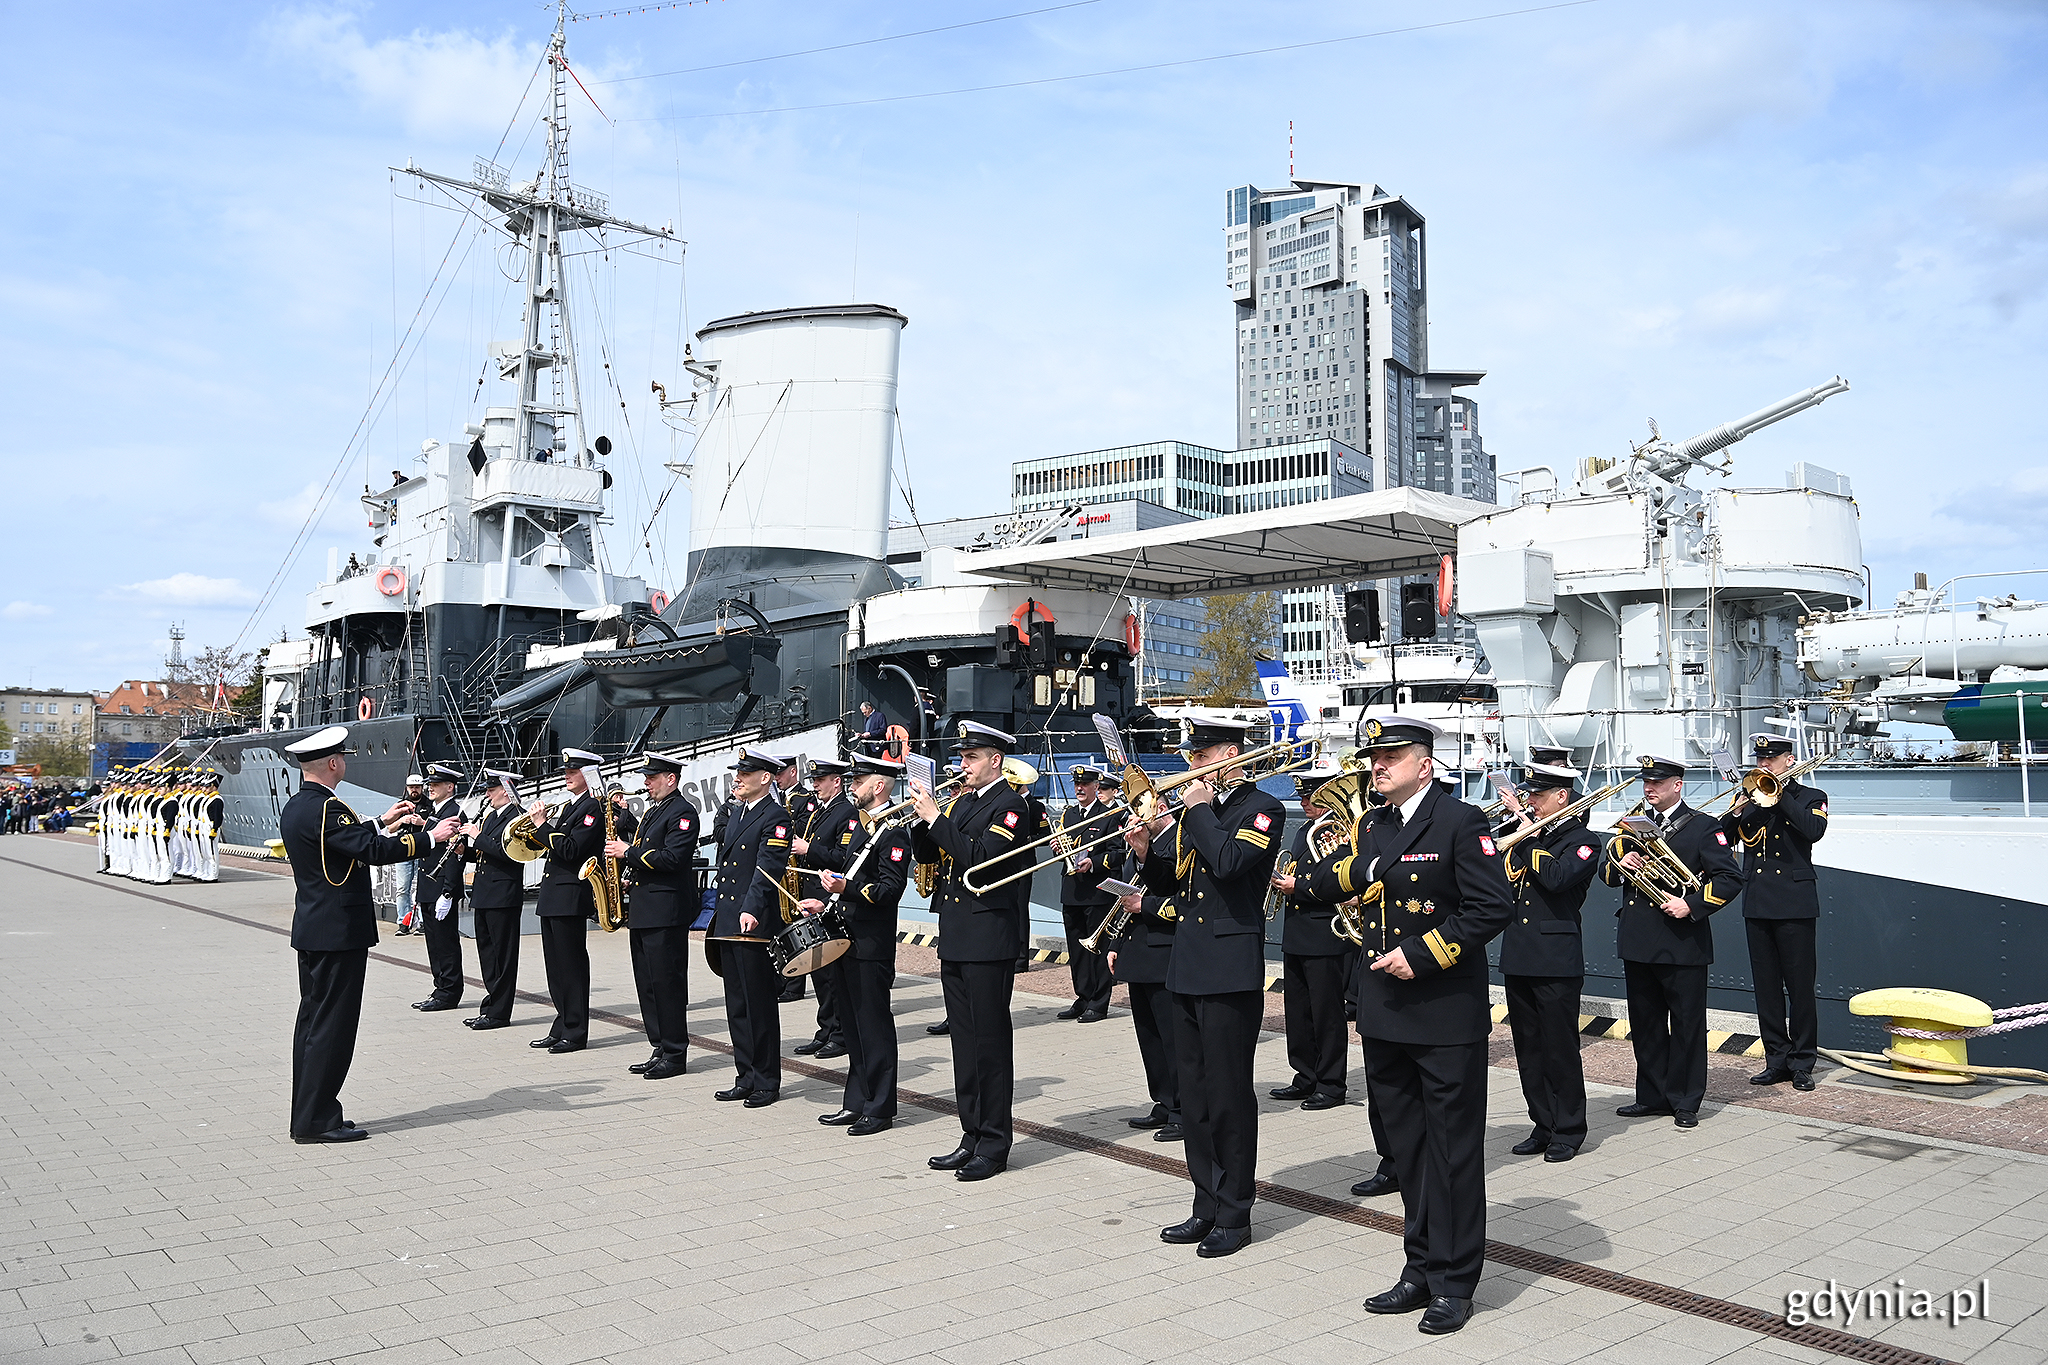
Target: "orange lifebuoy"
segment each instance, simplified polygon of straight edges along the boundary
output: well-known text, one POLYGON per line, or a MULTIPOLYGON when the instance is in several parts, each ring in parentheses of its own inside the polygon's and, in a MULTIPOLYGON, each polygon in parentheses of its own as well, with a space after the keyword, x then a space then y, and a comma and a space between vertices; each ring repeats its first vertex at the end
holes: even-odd
POLYGON ((1020 643, 1028 645, 1030 641, 1029 631, 1026 623, 1028 618, 1034 615, 1048 624, 1054 624, 1056 619, 1053 613, 1044 604, 1028 599, 1012 613, 1011 625, 1016 630, 1020 643))
POLYGON ((1126 616, 1124 624, 1124 636, 1128 651, 1134 659, 1140 652, 1140 625, 1134 612, 1126 616))
POLYGON ((366 695, 359 700, 357 711, 359 721, 367 721, 371 719, 374 713, 374 704, 371 698, 366 695))
POLYGON ((1454 562, 1452 554, 1445 554, 1441 556, 1436 586, 1436 594, 1438 613, 1440 617, 1448 617, 1454 604, 1454 562))
POLYGON ((666 610, 671 601, 669 595, 657 589, 650 592, 649 604, 654 613, 658 615, 666 610))
POLYGON ((376 575, 376 585, 379 592, 385 596, 394 597, 402 595, 406 589, 407 581, 405 571, 400 566, 386 565, 379 569, 376 575))
POLYGON ((885 732, 885 755, 892 760, 901 761, 910 741, 910 737, 906 728, 900 725, 889 725, 885 732))

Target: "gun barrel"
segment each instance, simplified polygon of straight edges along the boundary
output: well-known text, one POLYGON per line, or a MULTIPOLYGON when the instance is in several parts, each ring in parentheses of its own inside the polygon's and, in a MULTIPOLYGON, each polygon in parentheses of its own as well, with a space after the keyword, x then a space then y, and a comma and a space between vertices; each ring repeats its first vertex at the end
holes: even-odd
POLYGON ((1732 445, 1762 428, 1818 405, 1829 397, 1848 391, 1850 386, 1837 375, 1832 381, 1797 393, 1735 421, 1723 424, 1678 444, 1678 453, 1689 459, 1699 459, 1732 445))

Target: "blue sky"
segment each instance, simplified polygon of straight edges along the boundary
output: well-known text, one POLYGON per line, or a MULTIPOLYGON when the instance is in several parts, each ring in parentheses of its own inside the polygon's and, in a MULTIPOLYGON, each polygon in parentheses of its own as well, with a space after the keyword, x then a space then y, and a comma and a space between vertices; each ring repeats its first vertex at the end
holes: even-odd
MULTIPOLYGON (((2042 567, 2048 476, 2039 410, 2048 287, 2048 8, 2020 3, 1593 3, 1350 41, 1324 41, 1523 8, 1518 5, 1101 0, 939 33, 760 63, 753 59, 1043 8, 1049 0, 936 3, 718 0, 571 25, 570 60, 611 122, 575 101, 574 172, 625 216, 674 224, 690 245, 684 270, 631 260, 592 275, 618 378, 615 560, 672 587, 686 552, 687 504, 673 499, 650 549, 638 545, 669 441, 645 403, 650 378, 678 387, 684 329, 737 311, 861 297, 906 311, 901 394, 909 480, 926 518, 999 509, 1012 459, 1167 437, 1230 445, 1230 307, 1217 264, 1222 191, 1285 180, 1290 118, 1299 175, 1378 182, 1430 220, 1432 360, 1483 369, 1482 427, 1503 469, 1623 453, 1651 416, 1687 435, 1842 373, 1854 391, 1736 448, 1737 483, 1774 484, 1800 459, 1851 475, 1881 602, 1910 574, 2042 567), (1302 43, 1291 50, 1078 80, 1044 79, 1302 43), (889 97, 1017 82, 1020 87, 915 100, 889 97)), ((455 273, 431 335, 359 448, 349 445, 374 383, 457 224, 386 171, 408 161, 458 174, 498 145, 552 23, 547 5, 455 3, 12 7, 18 100, 0 288, 10 382, 12 519, 0 589, 0 683, 101 688, 157 672, 168 622, 183 621, 191 647, 294 633, 329 546, 363 547, 357 493, 466 421, 485 343, 512 330, 496 261, 480 248, 455 273), (339 489, 296 565, 282 565, 289 542, 346 452, 339 489), (280 572, 284 590, 255 620, 251 609, 280 572)))

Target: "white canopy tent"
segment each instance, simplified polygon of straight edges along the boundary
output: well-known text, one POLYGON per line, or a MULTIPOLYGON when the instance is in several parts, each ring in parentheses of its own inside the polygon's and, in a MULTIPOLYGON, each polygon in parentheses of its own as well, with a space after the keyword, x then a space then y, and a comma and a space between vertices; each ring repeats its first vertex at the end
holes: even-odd
POLYGON ((959 555, 957 570, 1010 582, 1170 599, 1348 582, 1435 571, 1442 555, 1455 552, 1459 524, 1501 510, 1493 505, 1406 487, 1118 534, 959 555))

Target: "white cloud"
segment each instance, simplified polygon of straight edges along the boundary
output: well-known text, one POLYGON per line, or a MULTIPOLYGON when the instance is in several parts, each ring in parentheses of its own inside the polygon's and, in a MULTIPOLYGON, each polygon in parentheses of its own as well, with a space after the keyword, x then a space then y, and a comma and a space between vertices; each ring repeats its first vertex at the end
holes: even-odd
POLYGON ((404 36, 367 41, 355 14, 335 9, 306 9, 282 16, 268 31, 273 42, 280 50, 311 59, 327 76, 353 88, 366 105, 397 114, 414 132, 495 132, 502 129, 506 111, 516 104, 540 57, 539 44, 515 42, 509 35, 487 40, 462 30, 434 33, 418 30, 404 36))
POLYGON ((8 603, 4 608, 0 608, 0 618, 12 621, 23 621, 47 617, 53 614, 52 608, 40 604, 17 600, 8 603))
POLYGON ((181 572, 164 578, 123 585, 116 590, 119 594, 153 603, 188 606, 226 606, 250 603, 257 595, 242 586, 237 578, 211 578, 186 572, 181 572))
POLYGON ((295 493, 285 498, 259 502, 256 507, 259 514, 274 524, 296 530, 312 511, 322 491, 321 484, 308 483, 295 493))
POLYGON ((1705 26, 1676 24, 1657 31, 1637 43, 1614 42, 1585 56, 1594 105, 1610 125, 1634 139, 1665 147, 1695 146, 1718 138, 1756 119, 1786 125, 1818 112, 1830 94, 1833 80, 1806 59, 1802 34, 1789 23, 1731 21, 1705 26))

